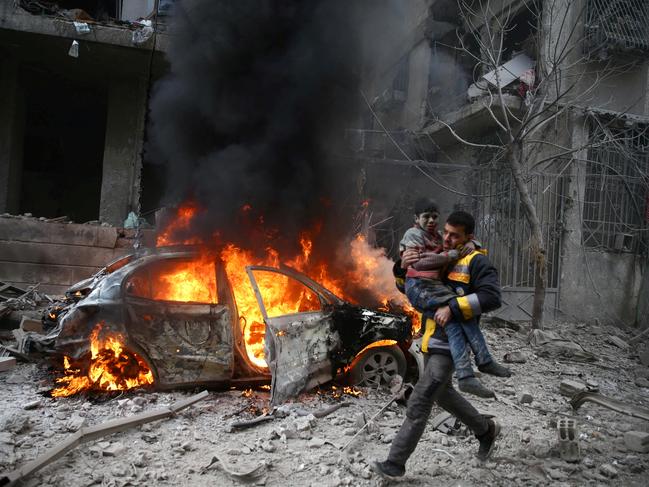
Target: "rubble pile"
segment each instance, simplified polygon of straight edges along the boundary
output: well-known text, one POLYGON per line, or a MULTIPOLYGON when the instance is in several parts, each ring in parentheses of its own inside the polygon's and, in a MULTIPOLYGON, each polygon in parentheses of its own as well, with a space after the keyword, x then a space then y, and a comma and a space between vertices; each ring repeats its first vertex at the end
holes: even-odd
MULTIPOLYGON (((480 379, 497 392, 497 399, 468 398, 480 411, 497 416, 504 428, 493 456, 484 465, 475 458, 477 443, 465 427, 435 408, 420 444, 407 465, 406 481, 413 485, 449 484, 534 485, 560 484, 645 485, 649 463, 649 421, 643 417, 649 407, 649 351, 646 334, 599 324, 556 323, 530 336, 535 345, 530 345, 528 329, 484 323, 485 335, 497 358, 511 364, 514 375, 506 380, 484 375, 480 379), (582 397, 576 410, 570 402, 582 397)), ((87 442, 25 479, 24 485, 279 485, 377 485, 378 480, 368 466, 373 459, 383 459, 406 411, 402 401, 391 402, 392 392, 365 390, 359 397, 328 385, 270 412, 268 389, 214 391, 205 399, 163 421, 156 421, 87 442)), ((13 471, 86 427, 159 409, 187 398, 191 393, 130 391, 121 395, 83 396, 55 399, 40 394, 52 384, 45 365, 19 362, 14 369, 0 372, 0 383, 3 390, 0 418, 0 472, 13 471)))

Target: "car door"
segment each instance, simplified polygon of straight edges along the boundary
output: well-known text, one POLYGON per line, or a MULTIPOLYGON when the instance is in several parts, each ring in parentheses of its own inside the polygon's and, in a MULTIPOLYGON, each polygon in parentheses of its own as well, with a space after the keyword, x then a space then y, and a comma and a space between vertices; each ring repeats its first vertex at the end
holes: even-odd
POLYGON ((129 322, 129 335, 146 353, 155 366, 159 387, 198 383, 210 383, 230 380, 233 374, 234 364, 233 338, 230 306, 219 303, 217 284, 215 260, 203 260, 188 256, 173 258, 157 259, 139 268, 129 276, 124 287, 124 294, 129 322))
POLYGON ((271 373, 271 404, 275 405, 280 404, 306 390, 331 380, 335 374, 335 365, 331 359, 331 353, 339 348, 341 343, 339 335, 333 326, 332 315, 332 301, 338 298, 316 287, 310 279, 288 268, 280 269, 263 266, 247 266, 246 270, 256 297, 266 326, 265 335, 265 358, 271 373))

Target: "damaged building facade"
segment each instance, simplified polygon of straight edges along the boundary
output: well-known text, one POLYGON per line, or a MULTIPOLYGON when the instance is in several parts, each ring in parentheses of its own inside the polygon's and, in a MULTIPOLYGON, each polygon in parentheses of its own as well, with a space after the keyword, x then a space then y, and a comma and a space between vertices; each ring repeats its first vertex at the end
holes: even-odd
MULTIPOLYGON (((507 136, 528 121, 537 96, 545 96, 546 111, 536 118, 544 128, 522 138, 524 179, 541 223, 547 259, 546 317, 646 325, 648 287, 646 268, 649 198, 647 172, 649 165, 649 5, 639 0, 600 1, 522 0, 489 2, 446 0, 423 0, 393 7, 405 27, 386 40, 380 69, 365 71, 365 91, 369 106, 361 129, 349 137, 359 158, 365 161, 368 185, 389 173, 393 183, 432 195, 440 204, 443 216, 455 209, 466 209, 477 216, 477 237, 483 241, 499 271, 504 294, 502 317, 530 320, 534 286, 534 269, 529 228, 510 167, 506 165, 507 136)), ((389 201, 382 218, 393 217, 377 229, 377 239, 390 248, 404 226, 411 223, 408 201, 399 196, 389 201)), ((368 189, 379 200, 382 196, 378 183, 368 189)))
POLYGON ((0 218, 0 244, 1 280, 23 287, 39 283, 41 291, 59 294, 72 284, 91 275, 109 262, 132 249, 133 240, 121 228, 130 212, 155 209, 160 184, 156 182, 157 174, 143 158, 147 109, 151 86, 169 69, 164 54, 169 44, 166 22, 170 1, 146 0, 13 1, 0 0, 0 214, 34 216, 0 218), (146 187, 150 197, 140 190, 146 187))
POLYGON ((168 69, 164 57, 169 37, 164 31, 164 15, 156 15, 158 8, 163 13, 170 3, 156 0, 54 1, 44 2, 1 0, 0 8, 0 114, 0 213, 22 214, 27 213, 48 218, 66 216, 79 223, 95 220, 121 226, 128 213, 139 209, 141 178, 147 171, 142 161, 147 102, 152 83, 168 69))

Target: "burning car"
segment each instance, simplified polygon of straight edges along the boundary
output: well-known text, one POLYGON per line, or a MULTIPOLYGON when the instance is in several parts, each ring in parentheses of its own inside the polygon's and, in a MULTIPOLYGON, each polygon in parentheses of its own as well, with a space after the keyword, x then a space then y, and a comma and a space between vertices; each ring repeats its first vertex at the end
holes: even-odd
POLYGON ((70 304, 50 313, 55 322, 53 349, 64 357, 66 373, 53 395, 68 395, 102 381, 108 389, 126 389, 132 386, 151 384, 158 389, 202 385, 217 386, 271 382, 271 403, 276 404, 343 373, 352 384, 375 386, 388 383, 397 375, 405 376, 409 364, 416 368, 417 362, 409 350, 412 340, 411 318, 363 308, 350 304, 302 273, 288 267, 250 265, 236 275, 229 274, 219 255, 187 247, 170 247, 142 250, 113 262, 91 278, 74 285, 67 293, 70 304))

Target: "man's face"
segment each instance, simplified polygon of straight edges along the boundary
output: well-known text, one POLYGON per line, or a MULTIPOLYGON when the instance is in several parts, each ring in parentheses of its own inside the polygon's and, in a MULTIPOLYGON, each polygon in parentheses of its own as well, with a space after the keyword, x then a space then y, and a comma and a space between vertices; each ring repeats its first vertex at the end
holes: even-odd
POLYGON ((439 213, 434 211, 429 212, 424 212, 419 214, 415 216, 415 223, 421 227, 424 230, 431 234, 433 234, 437 232, 439 213))
POLYGON ((449 223, 446 223, 444 227, 443 238, 443 246, 444 250, 448 250, 455 249, 459 246, 463 245, 473 238, 473 234, 467 234, 463 225, 457 226, 450 225, 449 223))

